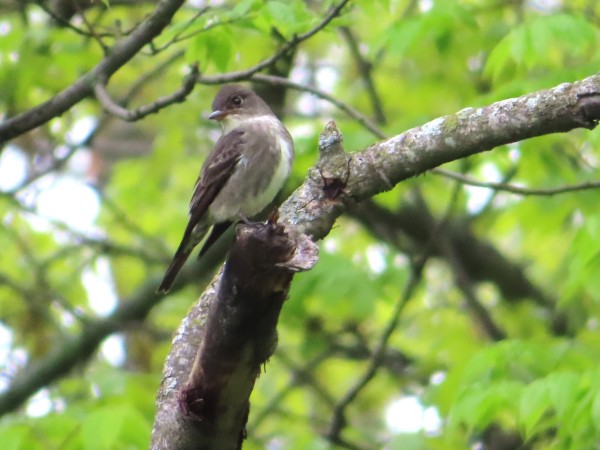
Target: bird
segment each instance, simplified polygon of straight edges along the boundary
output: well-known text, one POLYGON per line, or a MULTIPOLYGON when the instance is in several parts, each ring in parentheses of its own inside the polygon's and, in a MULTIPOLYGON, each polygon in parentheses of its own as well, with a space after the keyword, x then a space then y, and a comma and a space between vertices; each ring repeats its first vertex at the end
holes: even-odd
POLYGON ((210 233, 199 253, 199 259, 231 224, 240 220, 246 222, 267 207, 282 188, 290 174, 294 157, 294 143, 289 132, 263 99, 250 89, 241 85, 231 84, 222 86, 214 98, 209 119, 219 121, 222 128, 222 134, 205 161, 195 184, 189 207, 189 220, 178 248, 157 290, 158 294, 169 291, 178 274, 195 247, 201 242, 211 228, 210 233))

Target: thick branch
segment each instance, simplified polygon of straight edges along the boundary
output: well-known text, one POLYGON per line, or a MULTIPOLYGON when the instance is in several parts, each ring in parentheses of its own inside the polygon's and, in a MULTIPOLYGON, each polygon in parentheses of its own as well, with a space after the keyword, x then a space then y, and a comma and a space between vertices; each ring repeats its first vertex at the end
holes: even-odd
POLYGON ((562 84, 554 88, 495 103, 486 107, 465 109, 457 113, 439 118, 386 140, 374 144, 362 151, 351 155, 348 178, 343 195, 331 198, 323 192, 323 182, 318 170, 312 168, 305 182, 280 209, 282 220, 291 222, 302 232, 310 235, 317 239, 324 237, 330 230, 336 218, 357 200, 368 198, 380 192, 392 189, 395 184, 445 163, 492 149, 497 146, 545 134, 568 131, 579 127, 594 128, 599 117, 598 109, 589 105, 600 104, 600 75, 595 75, 579 82, 562 84))
POLYGON ((239 449, 245 436, 245 427, 249 410, 249 397, 261 368, 272 354, 277 344, 276 324, 294 272, 308 269, 316 263, 317 247, 304 236, 286 233, 282 226, 268 224, 238 225, 236 242, 231 250, 223 271, 180 327, 166 365, 164 382, 158 401, 158 411, 153 432, 151 449, 178 450, 230 450, 239 449))

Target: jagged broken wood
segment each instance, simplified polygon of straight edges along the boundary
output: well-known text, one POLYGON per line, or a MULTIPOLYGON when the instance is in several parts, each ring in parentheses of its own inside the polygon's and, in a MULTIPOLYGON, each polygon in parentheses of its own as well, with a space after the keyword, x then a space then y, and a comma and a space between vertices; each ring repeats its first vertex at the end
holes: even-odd
POLYGON ((316 262, 318 253, 316 245, 307 237, 287 230, 281 225, 269 222, 265 224, 242 224, 237 227, 235 241, 222 272, 218 275, 182 324, 173 343, 173 349, 167 361, 162 389, 159 395, 159 409, 153 435, 152 449, 176 450, 190 449, 231 450, 241 448, 249 409, 249 397, 261 369, 273 353, 277 343, 276 325, 294 273, 311 268, 316 262))

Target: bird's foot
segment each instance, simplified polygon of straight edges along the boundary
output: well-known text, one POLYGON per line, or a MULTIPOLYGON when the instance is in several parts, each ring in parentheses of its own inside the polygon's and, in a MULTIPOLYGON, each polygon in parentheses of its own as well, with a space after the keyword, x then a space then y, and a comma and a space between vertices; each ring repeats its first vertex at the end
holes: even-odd
POLYGON ((238 214, 237 217, 240 222, 242 222, 247 225, 250 225, 254 222, 251 222, 248 218, 241 214, 238 214))

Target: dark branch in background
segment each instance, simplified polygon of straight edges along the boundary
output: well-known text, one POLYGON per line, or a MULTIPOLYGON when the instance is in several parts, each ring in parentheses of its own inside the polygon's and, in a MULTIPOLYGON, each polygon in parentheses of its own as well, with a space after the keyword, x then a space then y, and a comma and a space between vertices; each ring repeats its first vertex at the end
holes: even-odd
POLYGON ((125 121, 136 121, 150 114, 156 113, 165 107, 175 103, 180 103, 184 101, 194 88, 199 77, 198 64, 193 64, 190 69, 190 73, 186 76, 182 85, 178 90, 170 95, 156 99, 153 103, 139 107, 133 110, 126 109, 114 101, 107 92, 105 82, 100 81, 95 85, 94 90, 96 97, 106 111, 125 121))
POLYGON ((87 360, 95 351, 105 337, 118 330, 126 324, 144 319, 153 306, 162 299, 154 293, 155 286, 150 282, 143 288, 139 290, 135 298, 125 300, 115 312, 105 319, 90 323, 83 327, 83 331, 73 338, 65 340, 59 345, 54 347, 55 351, 44 358, 36 362, 23 373, 19 374, 12 382, 8 390, 0 394, 0 416, 16 409, 30 396, 38 390, 67 373, 77 364, 87 360))
MULTIPOLYGON (((360 334, 359 329, 349 330, 345 328, 326 331, 322 329, 320 324, 313 323, 307 331, 313 336, 317 334, 316 340, 325 343, 325 348, 317 355, 302 365, 296 364, 285 354, 285 350, 279 349, 274 355, 274 359, 281 361, 290 373, 290 380, 287 384, 271 396, 267 404, 253 415, 248 430, 249 434, 254 434, 259 430, 262 423, 271 413, 275 412, 282 401, 296 389, 306 386, 313 389, 327 407, 333 408, 335 404, 330 394, 318 382, 318 374, 315 374, 321 364, 332 357, 343 358, 348 360, 365 361, 371 358, 372 353, 367 344, 366 339, 362 336, 355 338, 353 334, 360 334), (352 341, 348 342, 350 336, 352 341)), ((396 377, 405 373, 412 361, 409 357, 395 348, 388 348, 383 356, 381 366, 389 370, 391 376, 396 377)))
POLYGON ((92 38, 98 41, 100 45, 102 49, 106 52, 107 48, 102 42, 98 40, 98 37, 113 37, 113 35, 109 33, 98 33, 96 32, 92 33, 88 31, 82 29, 72 24, 69 20, 58 14, 49 7, 48 6, 45 1, 40 0, 35 2, 36 6, 37 5, 47 14, 60 26, 71 30, 77 34, 84 37, 88 38, 92 38))
MULTIPOLYGON (((529 282, 522 267, 508 260, 490 243, 475 236, 464 221, 451 219, 446 225, 445 232, 459 255, 469 278, 477 282, 490 281, 496 285, 505 300, 514 302, 530 298, 544 308, 553 309, 554 301, 546 297, 541 290, 529 282)), ((400 210, 392 212, 370 200, 366 200, 349 210, 350 216, 358 220, 378 238, 384 240, 402 251, 407 251, 407 245, 401 245, 409 239, 413 245, 417 244, 417 251, 431 239, 429 230, 432 229, 431 216, 419 206, 406 204, 400 210)), ((435 246, 432 250, 432 256, 441 256, 443 251, 435 246)))
MULTIPOLYGON (((15 377, 6 391, 0 394, 0 416, 12 412, 18 408, 31 396, 41 388, 51 384, 61 377, 67 374, 77 365, 91 358, 98 347, 107 336, 124 329, 134 323, 143 321, 151 309, 166 298, 155 293, 159 279, 151 279, 140 288, 132 298, 121 299, 119 306, 111 315, 104 319, 98 319, 94 322, 89 321, 83 326, 83 330, 75 336, 62 340, 59 345, 54 346, 55 350, 47 355, 26 367, 15 377)), ((203 279, 212 274, 216 265, 220 260, 208 253, 201 263, 184 268, 181 272, 177 283, 173 285, 172 293, 185 286, 201 283, 203 279)))
POLYGON ((102 80, 107 80, 120 68, 138 53, 147 43, 160 34, 169 23, 173 16, 182 5, 185 0, 161 0, 152 14, 147 17, 131 34, 117 42, 109 54, 96 66, 68 87, 47 101, 27 111, 10 118, 0 124, 0 144, 33 129, 62 114, 79 102, 93 93, 95 84, 102 80))
POLYGON ((330 428, 325 437, 334 444, 340 444, 344 445, 345 440, 342 439, 341 433, 346 424, 346 409, 353 402, 357 396, 367 385, 372 380, 381 364, 384 356, 387 349, 389 340, 392 334, 398 326, 402 312, 410 299, 412 298, 417 287, 422 277, 422 271, 427 259, 426 254, 421 257, 414 259, 411 264, 410 276, 404 286, 402 294, 396 303, 388 321, 374 348, 368 365, 364 372, 338 402, 333 411, 333 416, 330 428))
MULTIPOLYGON (((494 321, 489 313, 478 298, 473 287, 473 281, 466 270, 462 255, 457 251, 449 237, 447 230, 447 226, 450 216, 449 210, 441 222, 436 223, 419 191, 416 196, 417 204, 427 217, 427 221, 430 225, 429 230, 429 237, 426 248, 430 256, 434 248, 439 249, 442 255, 448 263, 451 269, 454 273, 457 286, 463 293, 466 302, 470 310, 477 320, 478 324, 492 340, 499 341, 506 338, 506 334, 494 321)), ((455 203, 460 188, 460 184, 456 183, 452 203, 455 203)))
POLYGON ((97 43, 103 51, 104 56, 108 55, 110 51, 110 47, 106 44, 104 42, 102 38, 98 33, 95 28, 88 20, 85 13, 85 10, 82 5, 76 2, 73 2, 76 8, 80 18, 87 28, 90 35, 97 43))
MULTIPOLYGON (((181 51, 174 53, 150 70, 145 72, 130 86, 129 91, 119 102, 126 108, 133 98, 135 98, 145 85, 153 79, 157 78, 160 74, 170 67, 173 63, 183 57, 185 52, 181 51)), ((192 72, 195 70, 196 64, 189 66, 192 72)), ((191 72, 188 77, 192 75, 191 72)))
POLYGON ((378 124, 385 125, 386 123, 386 119, 381 101, 376 89, 372 76, 372 64, 365 59, 362 55, 357 41, 350 28, 343 26, 340 27, 340 31, 347 43, 353 58, 357 65, 358 70, 364 82, 367 93, 371 101, 373 108, 373 112, 375 116, 375 120, 378 124))
MULTIPOLYGON (((396 304, 389 320, 377 342, 365 371, 356 381, 336 405, 333 411, 333 416, 330 428, 326 436, 332 443, 344 442, 341 438, 341 434, 347 422, 346 417, 346 409, 375 376, 382 365, 384 357, 390 337, 399 324, 402 312, 407 303, 412 297, 417 286, 422 277, 422 272, 426 262, 432 254, 435 248, 440 246, 439 241, 447 242, 447 224, 456 206, 461 186, 457 183, 441 220, 437 222, 429 214, 429 238, 417 256, 412 258, 410 276, 404 287, 403 293, 396 304)), ((465 295, 467 303, 490 336, 494 339, 501 339, 505 336, 499 329, 477 299, 469 283, 466 283, 466 278, 459 277, 461 263, 459 258, 450 261, 459 265, 453 269, 457 272, 458 284, 465 295)), ((418 188, 415 193, 421 207, 426 211, 426 205, 418 188)))

